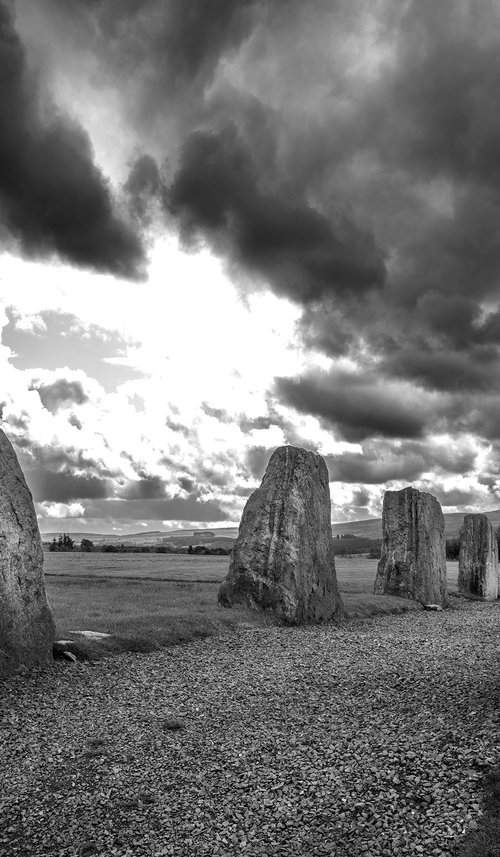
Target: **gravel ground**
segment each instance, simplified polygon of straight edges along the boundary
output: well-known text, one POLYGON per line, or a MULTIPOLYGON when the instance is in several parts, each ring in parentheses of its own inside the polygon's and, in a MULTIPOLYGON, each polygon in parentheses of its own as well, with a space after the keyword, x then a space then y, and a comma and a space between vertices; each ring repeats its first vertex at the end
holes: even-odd
POLYGON ((35 671, 0 683, 1 745, 0 854, 9 855, 107 855, 159 857, 163 855, 332 855, 350 857, 361 855, 451 855, 467 830, 480 824, 482 772, 499 758, 499 605, 458 602, 452 611, 380 617, 336 627, 246 630, 148 655, 123 655, 91 664, 58 664, 46 673, 35 671))

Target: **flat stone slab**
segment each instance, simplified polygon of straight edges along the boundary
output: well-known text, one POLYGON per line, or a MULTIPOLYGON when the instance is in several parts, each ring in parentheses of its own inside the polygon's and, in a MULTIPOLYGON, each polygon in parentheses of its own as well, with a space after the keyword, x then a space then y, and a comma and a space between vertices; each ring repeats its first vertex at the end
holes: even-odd
POLYGON ((71 631, 72 634, 80 635, 86 637, 90 639, 97 639, 95 640, 107 638, 112 636, 111 634, 89 630, 82 630, 80 631, 71 631))

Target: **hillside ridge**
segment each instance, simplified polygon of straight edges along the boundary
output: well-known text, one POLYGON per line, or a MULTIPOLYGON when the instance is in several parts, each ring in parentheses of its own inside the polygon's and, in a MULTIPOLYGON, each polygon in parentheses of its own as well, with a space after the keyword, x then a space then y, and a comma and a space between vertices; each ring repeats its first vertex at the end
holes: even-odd
MULTIPOLYGON (((77 543, 85 538, 95 542, 124 543, 128 542, 147 543, 153 543, 164 540, 173 540, 186 539, 194 544, 203 541, 203 536, 198 535, 194 538, 194 528, 188 527, 170 531, 152 530, 129 534, 119 535, 115 533, 93 533, 78 531, 69 533, 70 537, 77 543)), ((350 522, 336 523, 332 524, 332 532, 334 537, 346 534, 372 539, 380 539, 382 535, 382 518, 374 518, 350 522)), ((466 512, 444 513, 445 525, 445 533, 447 538, 457 537, 466 512)), ((238 526, 207 528, 207 533, 213 533, 215 541, 222 539, 236 539, 238 532, 238 526)), ((500 525, 500 509, 484 512, 492 522, 495 529, 500 525)), ((44 543, 60 536, 60 532, 41 533, 44 543)), ((212 539, 209 535, 207 540, 212 539)))

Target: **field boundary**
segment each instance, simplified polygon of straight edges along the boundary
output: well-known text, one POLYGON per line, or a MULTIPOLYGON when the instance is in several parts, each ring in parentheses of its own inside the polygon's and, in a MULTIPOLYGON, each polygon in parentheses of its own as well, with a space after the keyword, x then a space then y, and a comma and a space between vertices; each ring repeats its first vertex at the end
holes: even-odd
POLYGON ((44 572, 44 577, 51 577, 59 580, 64 579, 70 580, 77 583, 82 580, 89 581, 109 580, 114 581, 127 581, 140 582, 145 581, 159 583, 178 583, 189 584, 193 583, 202 584, 221 583, 223 578, 210 580, 206 578, 200 579, 174 578, 170 577, 164 578, 140 576, 104 575, 86 575, 80 574, 76 577, 75 575, 69 574, 49 572, 44 572))

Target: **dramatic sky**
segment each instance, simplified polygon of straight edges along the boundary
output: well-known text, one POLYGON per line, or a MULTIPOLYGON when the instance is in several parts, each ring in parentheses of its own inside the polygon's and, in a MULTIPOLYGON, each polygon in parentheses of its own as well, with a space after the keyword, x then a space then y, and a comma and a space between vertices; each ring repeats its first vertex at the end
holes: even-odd
POLYGON ((378 516, 384 490, 412 484, 437 496, 446 511, 491 509, 500 507, 500 7, 497 0, 112 0, 0 0, 0 424, 13 442, 35 498, 41 530, 133 531, 237 523, 248 494, 258 485, 272 449, 287 442, 321 452, 330 471, 333 522, 378 516))

